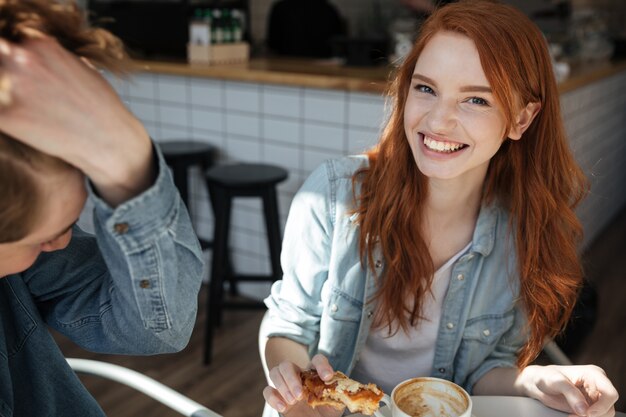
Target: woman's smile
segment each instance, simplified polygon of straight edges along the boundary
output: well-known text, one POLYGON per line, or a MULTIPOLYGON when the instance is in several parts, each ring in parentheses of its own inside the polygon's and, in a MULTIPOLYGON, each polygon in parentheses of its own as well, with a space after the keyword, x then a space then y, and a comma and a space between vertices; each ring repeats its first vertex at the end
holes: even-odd
POLYGON ((424 146, 424 152, 429 154, 433 153, 437 156, 446 155, 458 154, 468 147, 469 145, 444 138, 436 137, 429 134, 419 133, 420 140, 424 146))

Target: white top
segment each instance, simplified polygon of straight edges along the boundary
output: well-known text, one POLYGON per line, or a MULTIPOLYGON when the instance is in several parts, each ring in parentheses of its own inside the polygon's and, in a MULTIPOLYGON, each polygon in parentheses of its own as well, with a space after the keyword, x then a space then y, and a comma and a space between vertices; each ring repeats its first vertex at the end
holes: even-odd
POLYGON ((390 337, 388 327, 372 329, 369 334, 364 347, 350 376, 355 380, 366 383, 371 382, 376 383, 385 393, 390 394, 398 383, 410 378, 430 375, 434 358, 436 340, 441 316, 443 301, 449 285, 452 266, 470 247, 471 242, 451 258, 435 272, 432 284, 432 293, 426 293, 423 308, 424 320, 420 320, 417 325, 409 329, 408 333, 400 330, 390 337))

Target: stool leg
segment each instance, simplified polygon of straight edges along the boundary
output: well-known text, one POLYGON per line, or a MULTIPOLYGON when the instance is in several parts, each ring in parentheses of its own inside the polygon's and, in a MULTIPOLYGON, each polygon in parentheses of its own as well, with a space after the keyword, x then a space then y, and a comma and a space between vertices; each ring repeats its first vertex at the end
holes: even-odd
POLYGON ((236 277, 233 268, 232 260, 231 251, 228 251, 227 254, 226 271, 227 269, 226 276, 228 277, 229 285, 229 292, 231 296, 238 296, 239 294, 236 277))
POLYGON ((268 187, 264 192, 262 197, 263 201, 264 213, 269 246, 273 280, 276 281, 282 277, 282 271, 280 263, 281 241, 278 207, 276 191, 274 187, 268 187))
POLYGON ((210 192, 213 206, 215 221, 214 231, 211 274, 207 302, 207 316, 205 334, 204 364, 210 363, 212 354, 213 331, 219 322, 222 305, 223 281, 225 274, 225 261, 227 256, 229 225, 230 221, 231 199, 226 190, 211 187, 210 192))
MULTIPOLYGON (((228 280, 229 284, 229 291, 232 296, 236 296, 239 294, 238 290, 234 276, 235 276, 232 260, 231 253, 227 246, 226 251, 226 263, 224 273, 224 278, 223 282, 228 280)), ((215 202, 209 186, 207 183, 207 188, 209 196, 214 213, 215 213, 215 202)), ((212 248, 214 242, 201 242, 202 245, 204 243, 203 249, 205 247, 212 248)), ((217 324, 221 324, 221 309, 218 319, 217 324)), ((232 199, 232 195, 230 198, 232 199)), ((230 207, 229 212, 230 214, 230 207)))

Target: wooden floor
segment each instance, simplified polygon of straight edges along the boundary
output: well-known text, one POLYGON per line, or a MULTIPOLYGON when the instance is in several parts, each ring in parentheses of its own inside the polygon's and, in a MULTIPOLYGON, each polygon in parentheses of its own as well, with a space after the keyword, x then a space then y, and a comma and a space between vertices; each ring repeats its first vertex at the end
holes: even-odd
MULTIPOLYGON (((179 391, 226 417, 259 417, 263 406, 262 390, 265 383, 258 355, 257 332, 262 315, 262 311, 225 311, 223 326, 216 332, 214 361, 207 368, 201 364, 203 327, 205 317, 204 308, 200 308, 197 324, 188 347, 178 354, 143 357, 130 357, 93 354, 82 350, 60 336, 55 334, 66 357, 78 357, 102 360, 126 366, 150 376, 179 391)), ((624 211, 584 256, 587 276, 598 287, 599 305, 596 324, 591 333, 581 341, 580 349, 572 358, 575 363, 593 363, 603 367, 616 386, 622 397, 617 406, 617 411, 626 411, 626 211, 624 211)), ((177 414, 143 395, 121 385, 93 377, 80 377, 103 407, 109 417, 173 417, 177 414)), ((204 302, 204 291, 199 295, 204 302)))

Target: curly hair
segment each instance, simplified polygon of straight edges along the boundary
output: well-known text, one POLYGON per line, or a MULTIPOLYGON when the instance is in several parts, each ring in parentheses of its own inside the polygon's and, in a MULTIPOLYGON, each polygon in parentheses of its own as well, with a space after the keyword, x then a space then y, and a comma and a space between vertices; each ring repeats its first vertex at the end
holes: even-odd
POLYGON ((577 249, 583 230, 573 210, 588 191, 588 182, 570 151, 560 112, 559 96, 545 39, 537 27, 520 10, 494 1, 468 0, 445 6, 433 13, 425 23, 413 48, 397 71, 389 90, 392 111, 378 145, 368 152, 370 167, 355 174, 352 181, 362 183, 361 194, 355 197, 360 228, 360 252, 364 263, 375 272, 372 254, 375 246, 380 245, 387 265, 384 278, 374 300, 378 303, 375 326, 396 324, 403 330, 419 321, 421 305, 433 279, 434 267, 425 239, 419 233, 428 186, 427 179, 417 168, 407 141, 403 121, 405 102, 415 65, 423 48, 436 33, 444 30, 463 34, 475 42, 483 69, 506 118, 508 131, 514 123, 514 114, 528 103, 539 102, 542 108, 520 141, 505 141, 490 163, 485 181, 483 199, 487 202, 497 202, 510 212, 510 235, 514 236, 520 282, 520 300, 528 319, 528 341, 518 354, 518 364, 521 368, 531 362, 542 349, 545 337, 554 337, 566 325, 576 300, 582 277, 582 270, 577 249), (396 301, 405 298, 405 294, 417 294, 413 309, 396 301))

